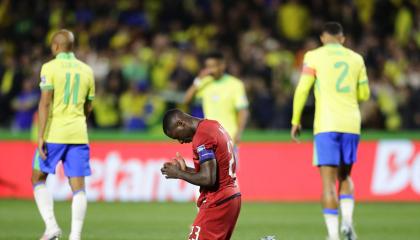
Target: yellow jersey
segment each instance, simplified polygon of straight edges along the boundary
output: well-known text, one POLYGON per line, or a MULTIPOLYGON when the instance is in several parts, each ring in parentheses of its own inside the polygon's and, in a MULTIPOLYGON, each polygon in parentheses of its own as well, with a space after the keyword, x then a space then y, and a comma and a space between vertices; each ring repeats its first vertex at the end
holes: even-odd
POLYGON ((86 119, 84 111, 84 105, 87 100, 93 100, 95 92, 95 88, 93 71, 89 66, 75 58, 73 53, 69 52, 67 53, 59 53, 55 59, 43 64, 40 75, 41 78, 40 87, 42 91, 48 90, 53 91, 53 98, 47 122, 46 130, 44 136, 44 140, 49 143, 78 144, 84 144, 88 143, 87 128, 86 119))
POLYGON ((233 139, 238 131, 238 125, 237 112, 240 110, 248 107, 248 100, 245 91, 244 85, 242 81, 228 74, 224 74, 220 79, 216 80, 211 76, 204 77, 197 86, 198 91, 196 96, 201 99, 205 118, 218 121, 230 135, 233 139))
POLYGON ((360 134, 361 118, 358 101, 365 101, 369 99, 370 92, 368 82, 365 65, 362 56, 347 48, 339 44, 327 44, 314 50, 307 52, 304 57, 304 64, 301 76, 294 96, 292 124, 296 125, 300 124, 301 114, 303 109, 309 92, 314 83, 315 105, 314 134, 322 132, 336 132, 360 134))

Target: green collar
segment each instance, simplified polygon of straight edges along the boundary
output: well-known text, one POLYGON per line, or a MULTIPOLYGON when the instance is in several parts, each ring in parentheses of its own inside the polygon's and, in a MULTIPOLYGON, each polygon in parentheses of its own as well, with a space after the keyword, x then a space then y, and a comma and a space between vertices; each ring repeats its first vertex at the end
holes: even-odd
POLYGON ((62 52, 56 55, 56 59, 63 59, 67 60, 74 59, 75 57, 74 53, 72 52, 62 52))
POLYGON ((226 72, 225 74, 223 74, 220 78, 216 80, 215 78, 215 81, 216 83, 220 83, 225 81, 227 79, 228 75, 226 72))
POLYGON ((343 46, 339 43, 328 43, 326 44, 325 45, 325 46, 330 47, 341 47, 343 46))

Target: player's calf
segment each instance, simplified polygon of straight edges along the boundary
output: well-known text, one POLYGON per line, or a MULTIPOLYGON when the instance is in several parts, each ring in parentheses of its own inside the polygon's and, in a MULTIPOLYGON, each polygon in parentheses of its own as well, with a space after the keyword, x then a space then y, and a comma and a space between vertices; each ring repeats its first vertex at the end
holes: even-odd
POLYGON ((338 215, 338 203, 337 194, 336 190, 335 185, 337 174, 337 168, 333 166, 320 166, 320 172, 322 180, 323 194, 322 200, 324 220, 327 228, 328 234, 329 239, 339 239, 339 233, 338 228, 339 224, 338 215))
POLYGON ((71 232, 69 238, 71 240, 80 240, 85 216, 87 207, 87 199, 84 187, 85 187, 84 181, 84 177, 72 177, 68 179, 73 191, 72 210, 71 232))
POLYGON ((44 183, 35 186, 34 191, 34 196, 37 206, 45 225, 45 231, 43 237, 40 239, 54 239, 58 238, 61 234, 61 230, 58 225, 57 221, 56 221, 53 209, 53 202, 52 197, 49 193, 44 183))

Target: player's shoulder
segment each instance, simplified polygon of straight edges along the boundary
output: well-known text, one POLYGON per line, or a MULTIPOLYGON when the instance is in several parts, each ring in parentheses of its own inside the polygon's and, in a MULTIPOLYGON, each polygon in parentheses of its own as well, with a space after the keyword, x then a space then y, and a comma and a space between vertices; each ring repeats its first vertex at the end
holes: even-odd
POLYGON ((346 53, 346 57, 349 62, 356 65, 357 66, 363 66, 364 64, 364 60, 362 55, 351 49, 346 47, 342 47, 345 49, 346 53))
POLYGON ((82 70, 88 73, 93 74, 93 70, 92 69, 89 65, 82 61, 78 59, 74 60, 77 61, 78 64, 82 70))
POLYGON ((319 47, 314 49, 308 50, 309 51, 305 52, 304 57, 305 61, 308 61, 314 58, 314 56, 318 56, 323 54, 323 49, 325 48, 321 47, 319 47))
POLYGON ((214 133, 215 134, 217 130, 219 125, 217 121, 207 119, 203 119, 199 124, 196 131, 195 135, 193 139, 193 142, 199 142, 203 139, 210 138, 214 137, 214 133))
POLYGON ((355 51, 349 48, 346 48, 346 49, 351 57, 355 59, 359 62, 362 62, 363 64, 364 59, 363 61, 363 56, 355 51))
POLYGON ((242 80, 234 76, 229 74, 225 74, 226 81, 229 85, 236 86, 243 86, 244 84, 242 80))
POLYGON ((235 82, 242 82, 240 79, 230 74, 226 73, 224 76, 228 81, 235 82))
POLYGON ((214 120, 204 119, 200 122, 198 129, 197 127, 197 131, 201 134, 208 134, 210 133, 209 130, 217 127, 218 123, 218 122, 214 120))
POLYGON ((304 54, 306 55, 311 55, 318 54, 322 52, 324 48, 322 45, 321 47, 319 47, 309 50, 304 54))
POLYGON ((54 67, 57 62, 56 59, 52 59, 42 64, 41 69, 44 70, 48 70, 54 67))

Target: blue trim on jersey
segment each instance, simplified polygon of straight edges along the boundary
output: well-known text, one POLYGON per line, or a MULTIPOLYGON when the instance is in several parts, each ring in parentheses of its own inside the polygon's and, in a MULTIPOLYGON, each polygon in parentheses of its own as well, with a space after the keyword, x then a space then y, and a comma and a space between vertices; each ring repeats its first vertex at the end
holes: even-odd
POLYGON ((341 194, 339 197, 340 201, 342 199, 354 199, 353 195, 351 194, 341 194))
POLYGON ((324 214, 338 215, 338 209, 332 209, 324 208, 323 211, 324 214))

